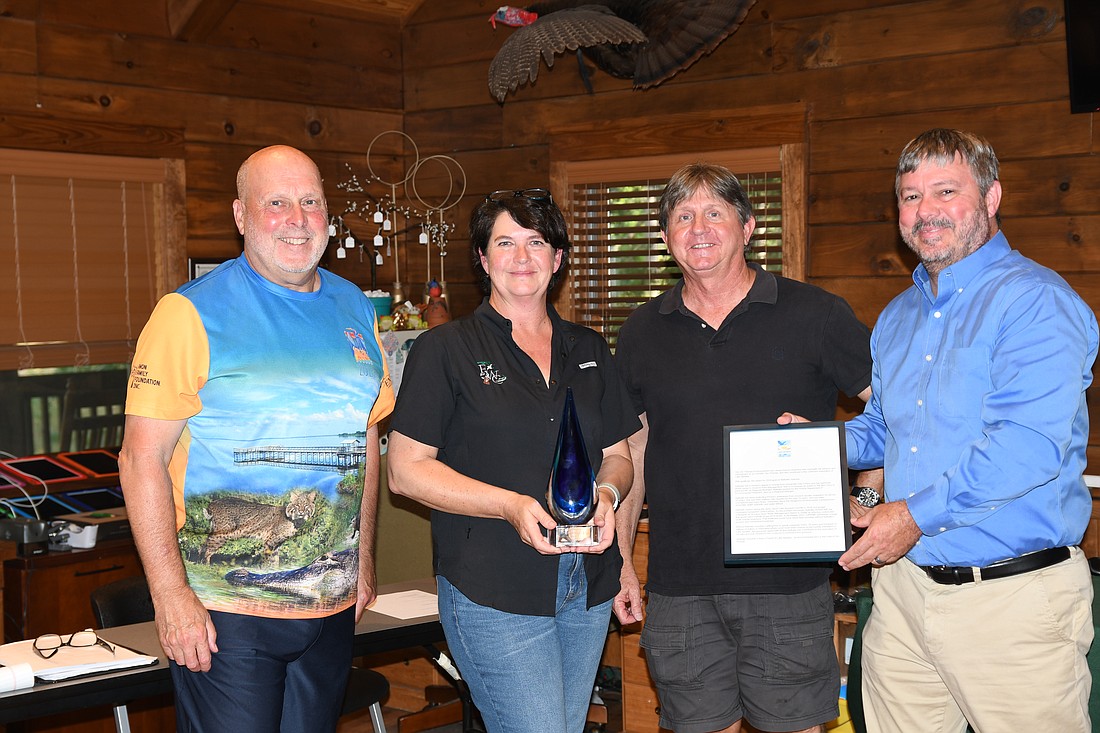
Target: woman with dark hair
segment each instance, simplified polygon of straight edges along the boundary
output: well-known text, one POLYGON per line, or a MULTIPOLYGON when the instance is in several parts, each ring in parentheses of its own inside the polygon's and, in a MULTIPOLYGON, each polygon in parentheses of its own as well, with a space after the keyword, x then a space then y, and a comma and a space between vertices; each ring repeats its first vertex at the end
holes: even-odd
POLYGON ((614 510, 634 478, 626 439, 641 426, 614 367, 606 342, 594 331, 562 320, 548 301, 548 291, 566 266, 569 242, 564 218, 545 188, 491 193, 471 214, 470 237, 474 263, 490 293, 473 314, 430 330, 416 339, 408 357, 392 422, 388 454, 389 487, 430 507, 440 615, 449 648, 490 733, 582 733, 622 563, 614 538, 614 510), (567 387, 573 392, 586 449, 596 475, 599 498, 594 523, 602 529, 598 545, 559 549, 543 535, 558 524, 547 511, 546 498, 567 387))

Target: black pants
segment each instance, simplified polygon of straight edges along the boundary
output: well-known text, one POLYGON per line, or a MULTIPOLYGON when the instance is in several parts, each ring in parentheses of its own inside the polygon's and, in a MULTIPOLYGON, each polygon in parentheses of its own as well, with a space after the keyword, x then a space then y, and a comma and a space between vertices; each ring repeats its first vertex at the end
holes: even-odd
POLYGON ((211 615, 217 634, 218 652, 213 655, 210 672, 195 672, 171 662, 171 669, 176 695, 177 730, 181 733, 321 733, 334 730, 340 711, 351 663, 351 647, 354 631, 354 607, 332 616, 314 619, 270 619, 212 611, 211 615))

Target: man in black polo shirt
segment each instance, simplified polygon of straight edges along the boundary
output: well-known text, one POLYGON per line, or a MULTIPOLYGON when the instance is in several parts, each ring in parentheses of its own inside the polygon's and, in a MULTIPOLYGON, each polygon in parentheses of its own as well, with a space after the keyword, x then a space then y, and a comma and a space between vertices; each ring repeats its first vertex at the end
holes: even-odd
POLYGON ((644 426, 629 442, 635 469, 633 487, 616 516, 624 565, 614 611, 623 623, 641 620, 643 613, 638 577, 629 558, 643 500, 649 502, 648 618, 641 639, 661 703, 661 725, 681 733, 738 732, 744 719, 763 731, 818 731, 838 714, 839 674, 832 641, 831 565, 724 566, 722 427, 727 425, 772 423, 794 404, 813 420, 833 420, 839 391, 868 400, 871 371, 869 332, 842 299, 813 286, 776 276, 745 260, 744 252, 755 226, 750 202, 733 173, 722 167, 694 163, 671 177, 660 203, 661 235, 684 275, 682 282, 637 309, 619 331, 616 359, 644 426))

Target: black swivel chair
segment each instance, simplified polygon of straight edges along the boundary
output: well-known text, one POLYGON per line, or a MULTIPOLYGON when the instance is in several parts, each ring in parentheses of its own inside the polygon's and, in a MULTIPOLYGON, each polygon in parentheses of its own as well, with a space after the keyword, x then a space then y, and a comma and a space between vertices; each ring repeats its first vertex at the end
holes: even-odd
MULTIPOLYGON (((150 621, 154 618, 153 605, 145 578, 141 576, 120 579, 92 591, 91 596, 91 604, 97 627, 101 629, 150 621)), ((127 705, 121 703, 113 708, 116 733, 130 733, 130 728, 127 705)))
MULTIPOLYGON (((99 628, 106 628, 154 620, 154 609, 146 580, 142 575, 114 581, 91 592, 92 609, 99 628)), ((340 716, 351 714, 368 707, 375 733, 386 733, 380 704, 389 694, 389 682, 383 675, 371 669, 352 667, 350 671, 340 716)), ((128 714, 125 704, 115 707, 114 713, 117 733, 130 733, 128 714)))
POLYGON ((92 611, 99 628, 107 628, 151 621, 154 617, 154 610, 146 579, 142 576, 134 576, 117 580, 93 590, 91 594, 92 611))

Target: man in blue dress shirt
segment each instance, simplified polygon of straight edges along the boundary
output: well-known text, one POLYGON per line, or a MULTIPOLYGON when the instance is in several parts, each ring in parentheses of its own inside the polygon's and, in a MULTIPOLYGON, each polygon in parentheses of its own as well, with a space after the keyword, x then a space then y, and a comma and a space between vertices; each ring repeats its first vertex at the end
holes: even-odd
POLYGON ((988 142, 973 134, 935 128, 913 139, 901 153, 895 180, 901 236, 922 261, 913 274, 914 285, 894 299, 881 315, 872 334, 872 398, 863 414, 847 424, 847 454, 852 467, 885 466, 886 501, 852 522, 866 530, 839 562, 847 570, 873 563, 874 609, 865 629, 863 690, 869 731, 964 731, 968 720, 977 731, 1089 731, 1088 700, 1091 680, 1085 657, 1093 638, 1091 580, 1085 557, 1078 546, 1090 516, 1091 496, 1083 481, 1089 425, 1085 396, 1097 350, 1097 325, 1093 312, 1059 275, 1012 250, 999 227, 998 210, 1001 197, 997 157, 988 142))

